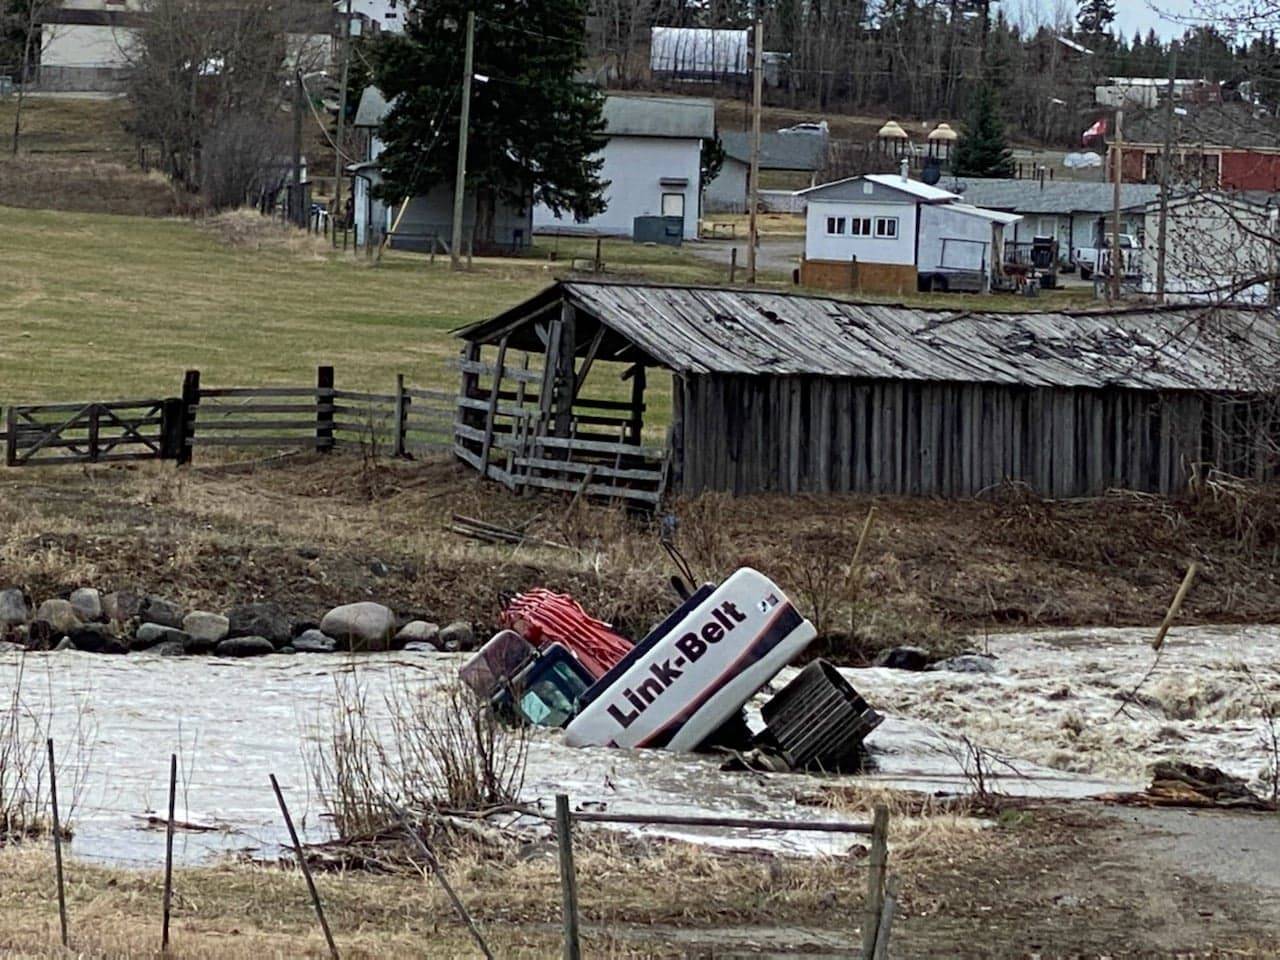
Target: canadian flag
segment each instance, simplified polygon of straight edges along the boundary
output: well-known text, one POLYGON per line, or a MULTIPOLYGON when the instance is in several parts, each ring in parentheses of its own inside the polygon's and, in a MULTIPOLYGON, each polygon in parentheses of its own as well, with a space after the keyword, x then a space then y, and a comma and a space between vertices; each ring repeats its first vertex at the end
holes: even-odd
POLYGON ((1082 143, 1087 145, 1091 140, 1104 137, 1107 132, 1107 122, 1105 118, 1100 118, 1082 134, 1082 143))

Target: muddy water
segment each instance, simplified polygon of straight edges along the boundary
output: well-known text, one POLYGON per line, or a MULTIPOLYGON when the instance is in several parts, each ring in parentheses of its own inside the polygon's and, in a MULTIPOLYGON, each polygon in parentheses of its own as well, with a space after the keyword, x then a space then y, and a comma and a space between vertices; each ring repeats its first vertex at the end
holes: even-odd
MULTIPOLYGON (((59 746, 63 800, 76 791, 74 856, 155 867, 163 860, 163 833, 145 819, 165 812, 169 753, 181 756, 177 817, 218 829, 179 834, 176 853, 181 862, 196 862, 214 853, 246 848, 274 853, 285 836, 267 777, 274 772, 306 837, 320 840, 330 832, 309 780, 307 757, 324 736, 336 699, 336 684, 360 678, 376 730, 387 727, 385 696, 396 684, 434 688, 455 674, 460 658, 445 655, 295 656, 242 661, 60 654, 27 656, 21 696, 31 716, 47 727, 59 746)), ((1174 633, 1157 670, 1144 686, 1145 704, 1113 719, 1119 693, 1133 686, 1151 663, 1147 632, 1081 631, 991 638, 998 672, 982 675, 864 670, 847 671, 857 688, 889 717, 869 741, 877 770, 857 780, 944 791, 964 789, 962 733, 998 754, 999 787, 1010 793, 1073 797, 1137 786, 1151 760, 1167 756, 1214 763, 1242 776, 1257 777, 1263 766, 1255 685, 1238 668, 1247 662, 1261 691, 1280 697, 1275 628, 1197 629, 1174 633)), ((541 732, 532 743, 524 795, 544 803, 559 790, 623 813, 648 810, 821 818, 824 812, 797 801, 818 786, 813 777, 722 772, 712 757, 566 748, 555 733, 541 732)), ((708 834, 697 838, 709 844, 767 846, 801 852, 841 849, 848 841, 817 835, 708 834)), ((0 688, 11 689, 19 661, 0 657, 0 688)))

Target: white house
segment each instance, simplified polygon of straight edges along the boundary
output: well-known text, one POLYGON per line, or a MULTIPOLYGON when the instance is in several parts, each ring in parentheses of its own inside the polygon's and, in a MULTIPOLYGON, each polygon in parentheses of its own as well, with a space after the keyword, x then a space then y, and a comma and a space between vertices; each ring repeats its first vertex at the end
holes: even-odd
MULTIPOLYGON (((379 158, 385 146, 377 131, 392 106, 376 87, 368 86, 362 93, 353 126, 364 133, 365 148, 362 162, 347 167, 351 177, 352 218, 357 245, 379 244, 387 233, 393 232, 393 245, 399 249, 419 250, 446 249, 452 235, 454 189, 452 183, 435 185, 422 194, 411 198, 407 205, 390 207, 374 195, 374 189, 381 181, 379 158)), ((533 228, 530 204, 515 206, 498 201, 494 213, 493 241, 501 249, 523 248, 531 244, 533 228)), ((468 246, 477 222, 476 196, 468 193, 463 204, 463 242, 468 246)))
MULTIPOLYGON (((351 10, 353 17, 374 25, 379 32, 401 33, 404 29, 404 21, 408 10, 409 0, 351 0, 351 10)), ((345 4, 345 0, 336 0, 340 10, 345 4)), ((354 28, 353 34, 358 32, 360 28, 354 28)))
POLYGON ((611 96, 604 103, 607 142, 601 154, 604 161, 600 176, 607 184, 604 195, 606 210, 580 223, 569 214, 558 216, 542 204, 534 207, 533 227, 540 232, 583 233, 601 235, 632 236, 636 217, 662 216, 682 218, 682 237, 692 239, 697 236, 701 187, 701 142, 715 137, 714 102, 709 99, 611 96))
MULTIPOLYGON (((1272 295, 1271 282, 1277 271, 1280 239, 1277 221, 1280 212, 1273 206, 1226 193, 1206 193, 1174 198, 1169 202, 1165 249, 1165 298, 1175 302, 1221 302, 1266 303, 1272 295)), ((1143 293, 1157 293, 1159 237, 1159 201, 1146 207, 1142 277, 1143 293)))
POLYGON ((908 178, 905 173, 897 175, 866 175, 823 184, 801 192, 807 201, 805 247, 800 273, 801 283, 810 286, 875 293, 905 293, 923 289, 986 289, 1002 267, 1006 228, 1020 220, 1019 216, 962 203, 959 195, 908 178))

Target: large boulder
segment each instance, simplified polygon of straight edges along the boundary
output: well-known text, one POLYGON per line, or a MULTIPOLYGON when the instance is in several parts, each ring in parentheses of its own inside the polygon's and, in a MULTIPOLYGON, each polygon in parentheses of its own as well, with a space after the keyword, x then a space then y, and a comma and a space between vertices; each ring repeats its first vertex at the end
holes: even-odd
POLYGON ((183 617, 182 628, 183 632, 193 638, 215 644, 228 637, 230 630, 229 618, 216 613, 201 611, 195 611, 183 617))
POLYGON ((189 634, 179 629, 155 623, 145 623, 139 626, 130 645, 134 650, 144 650, 164 642, 175 642, 184 645, 190 638, 189 634))
POLYGON ((388 649, 395 629, 395 616, 389 608, 380 604, 366 601, 340 606, 329 611, 322 620, 320 627, 322 633, 335 639, 347 649, 355 651, 384 651, 388 649))
POLYGON ((142 602, 137 615, 145 622, 181 629, 184 616, 184 609, 175 602, 155 597, 148 597, 142 602))
POLYGON ((0 590, 0 632, 9 627, 14 627, 25 624, 30 618, 31 614, 27 599, 23 591, 16 588, 0 590))
POLYGON ((143 604, 146 598, 142 595, 134 591, 126 589, 112 592, 102 597, 101 601, 104 615, 108 620, 120 623, 130 620, 139 616, 143 604))
POLYGON ((310 629, 305 631, 293 640, 291 645, 296 653, 331 653, 336 651, 338 645, 336 640, 315 629, 310 629))
POLYGON ((468 651, 475 648, 475 635, 471 624, 461 621, 456 621, 439 630, 437 644, 439 649, 447 651, 468 651))
POLYGON ((274 653, 277 647, 267 638, 256 636, 234 637, 225 639, 217 644, 214 652, 219 656, 244 658, 274 653))
POLYGON ((79 588, 71 593, 69 602, 81 620, 87 623, 103 620, 103 609, 101 596, 98 590, 94 588, 79 588))
POLYGON ((67 635, 77 627, 81 626, 82 621, 69 601, 62 599, 49 599, 40 605, 34 618, 35 622, 47 624, 54 635, 67 635))
POLYGON ((227 635, 229 638, 252 637, 264 638, 270 641, 275 648, 288 644, 292 637, 290 619, 279 605, 273 602, 262 602, 242 605, 232 608, 228 613, 229 626, 227 635))
POLYGON ((68 632, 67 639, 75 649, 83 652, 119 655, 129 653, 129 648, 120 638, 115 635, 110 626, 103 624, 84 624, 68 632))
POLYGON ((409 622, 397 632, 394 638, 395 646, 405 648, 409 643, 430 644, 433 648, 437 644, 441 628, 437 624, 421 620, 415 620, 409 622))
POLYGON ((909 671, 924 671, 928 665, 930 659, 927 652, 921 648, 912 646, 902 646, 891 648, 881 651, 874 661, 874 666, 909 671))

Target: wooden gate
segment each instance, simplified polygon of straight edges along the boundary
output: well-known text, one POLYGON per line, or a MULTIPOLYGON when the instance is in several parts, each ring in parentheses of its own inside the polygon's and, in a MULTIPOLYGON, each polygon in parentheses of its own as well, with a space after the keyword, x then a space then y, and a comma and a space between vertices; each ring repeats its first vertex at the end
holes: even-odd
POLYGON ((10 406, 5 413, 5 465, 12 467, 72 463, 133 461, 155 459, 175 459, 182 447, 183 405, 180 399, 144 399, 98 403, 74 403, 10 406))

